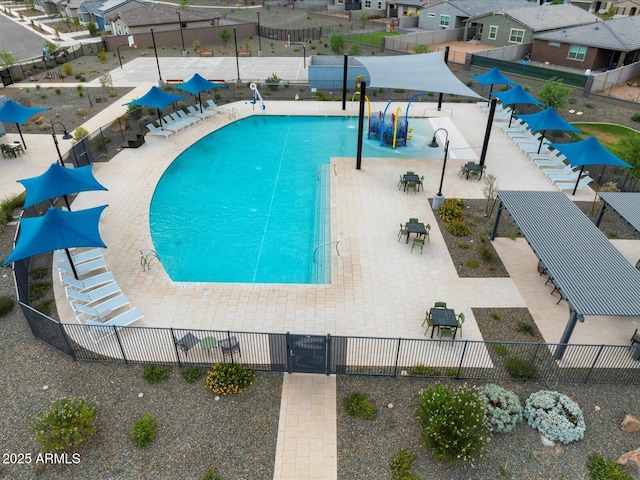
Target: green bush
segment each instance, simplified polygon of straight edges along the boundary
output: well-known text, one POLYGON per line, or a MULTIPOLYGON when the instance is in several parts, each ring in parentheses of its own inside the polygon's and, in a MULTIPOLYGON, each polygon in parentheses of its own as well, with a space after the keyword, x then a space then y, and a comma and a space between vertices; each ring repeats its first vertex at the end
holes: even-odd
POLYGON ((36 300, 41 298, 45 296, 49 291, 51 287, 51 282, 31 282, 29 285, 29 292, 28 296, 30 300, 36 300))
POLYGON ((504 344, 500 343, 494 343, 493 345, 492 343, 492 348, 497 355, 500 356, 504 356, 508 353, 508 349, 507 348, 504 344))
POLYGON ((444 222, 458 221, 462 221, 464 218, 464 214, 462 209, 455 205, 449 205, 445 203, 438 209, 439 217, 444 222))
POLYGON ((415 463, 414 452, 409 450, 401 450, 395 454, 390 461, 391 473, 391 480, 419 480, 419 477, 414 474, 410 471, 415 463))
POLYGON ((468 268, 478 268, 479 264, 476 260, 472 259, 470 259, 466 261, 465 264, 468 268))
POLYGON ((468 236, 471 232, 468 226, 461 221, 455 220, 454 221, 450 221, 445 224, 445 227, 448 232, 455 236, 468 236))
POLYGON ((189 383, 193 383, 197 380, 201 378, 203 373, 201 369, 196 367, 187 367, 182 370, 181 373, 184 379, 189 383))
POLYGON ((421 397, 421 404, 416 414, 423 424, 422 438, 426 447, 430 450, 438 460, 454 462, 470 463, 475 459, 483 455, 487 447, 489 430, 484 423, 484 402, 479 398, 477 389, 464 386, 458 387, 447 387, 441 384, 436 384, 428 389, 421 397))
POLYGON ((39 303, 34 306, 35 309, 40 312, 44 314, 44 315, 51 316, 52 310, 53 310, 54 300, 46 300, 44 301, 39 303))
POLYGON ((62 70, 65 76, 71 76, 73 73, 73 68, 69 63, 65 63, 62 67, 62 70))
POLYGON ((458 198, 452 197, 453 198, 448 198, 444 200, 444 205, 451 207, 457 208, 461 210, 464 209, 465 205, 463 200, 458 198))
POLYGON ((242 393, 248 386, 252 385, 255 374, 254 370, 246 368, 240 364, 223 363, 221 362, 214 365, 207 375, 205 386, 214 393, 219 395, 236 394, 242 393))
POLYGON ((153 384, 159 383, 166 380, 170 379, 171 368, 167 366, 153 365, 146 365, 144 372, 144 378, 148 383, 153 384))
POLYGON ((640 112, 637 112, 632 115, 631 120, 636 122, 640 122, 640 112))
POLYGON ((470 245, 467 243, 462 242, 462 243, 457 244, 457 247, 465 250, 470 249, 470 245))
POLYGON ((35 280, 43 278, 47 276, 49 271, 47 267, 36 267, 34 268, 33 268, 29 271, 29 275, 30 279, 35 280))
POLYGON ((417 365, 408 371, 410 375, 422 376, 440 376, 440 372, 434 368, 421 364, 417 365))
POLYGON ((2 231, 2 227, 9 222, 13 220, 13 211, 19 208, 21 208, 24 203, 26 197, 26 193, 24 192, 20 194, 10 197, 6 197, 0 204, 0 231, 2 231))
POLYGON ((371 398, 364 394, 357 392, 355 392, 344 399, 344 403, 345 409, 348 415, 364 419, 372 420, 376 418, 377 414, 376 408, 373 404, 371 398))
POLYGON ((53 402, 50 410, 40 413, 28 422, 27 427, 29 431, 35 434, 35 439, 41 445, 43 452, 60 452, 79 445, 96 432, 94 423, 97 411, 97 405, 92 401, 80 396, 80 398, 62 398, 53 402))
POLYGON ((511 377, 515 379, 535 379, 537 375, 535 366, 531 365, 529 361, 519 356, 509 357, 505 362, 505 368, 511 377))
POLYGON ((157 422, 155 418, 147 413, 143 413, 135 423, 130 432, 130 435, 132 439, 136 444, 138 448, 144 447, 153 441, 156 436, 156 428, 157 422))
POLYGON ((521 332, 526 333, 532 336, 535 336, 535 328, 533 324, 526 322, 520 322, 517 327, 517 331, 521 332))
POLYGON ((479 252, 482 259, 487 262, 492 262, 494 255, 493 251, 494 252, 492 248, 486 244, 482 244, 479 249, 479 252))
POLYGON ((480 387, 479 392, 480 397, 485 403, 485 416, 484 421, 486 426, 493 432, 504 433, 508 433, 514 430, 518 422, 522 421, 523 417, 523 409, 520 403, 518 396, 514 393, 494 384, 487 384, 480 387))
POLYGON ((2 317, 8 314, 12 309, 14 305, 14 299, 8 296, 0 296, 0 317, 2 317))
POLYGON ((217 466, 213 465, 207 472, 203 478, 203 480, 220 480, 220 476, 219 475, 217 466))
POLYGON ((588 462, 587 466, 592 480, 632 480, 631 476, 627 474, 623 465, 619 464, 614 459, 606 459, 597 455, 588 456, 588 462))

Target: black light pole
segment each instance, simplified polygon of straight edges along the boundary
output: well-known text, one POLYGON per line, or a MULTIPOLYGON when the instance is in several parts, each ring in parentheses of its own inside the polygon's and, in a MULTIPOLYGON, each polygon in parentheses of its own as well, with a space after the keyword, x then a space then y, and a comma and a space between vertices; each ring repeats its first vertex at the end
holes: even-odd
POLYGON ((159 77, 159 86, 161 89, 164 85, 164 83, 161 77, 161 74, 157 51, 154 34, 154 29, 152 28, 150 29, 151 33, 154 50, 155 58, 156 60, 159 77))
POLYGON ((240 84, 241 82, 239 66, 238 54, 237 37, 236 27, 233 27, 234 39, 235 48, 235 52, 237 71, 237 83, 240 84))
POLYGON ((439 145, 436 139, 437 132, 441 130, 445 132, 444 158, 440 182, 439 186, 438 191, 434 197, 432 207, 434 210, 438 210, 444 202, 444 197, 442 193, 442 188, 446 167, 447 160, 448 156, 449 147, 448 132, 445 128, 438 128, 436 131, 435 129, 431 142, 427 145, 432 148, 437 148, 439 145))
POLYGON ((64 128, 63 139, 66 140, 73 138, 63 123, 59 121, 55 121, 51 123, 51 127, 52 135, 59 160, 59 165, 64 166, 63 158, 60 151, 59 146, 54 127, 57 124, 61 125, 64 128))
POLYGON ((261 40, 260 21, 260 13, 258 10, 257 15, 258 20, 257 23, 257 33, 259 44, 258 56, 261 57, 262 55, 261 40))
POLYGON ((183 30, 180 12, 178 10, 177 15, 178 15, 180 31, 182 48, 182 56, 185 57, 186 57, 187 53, 185 49, 184 38, 183 34, 183 30))

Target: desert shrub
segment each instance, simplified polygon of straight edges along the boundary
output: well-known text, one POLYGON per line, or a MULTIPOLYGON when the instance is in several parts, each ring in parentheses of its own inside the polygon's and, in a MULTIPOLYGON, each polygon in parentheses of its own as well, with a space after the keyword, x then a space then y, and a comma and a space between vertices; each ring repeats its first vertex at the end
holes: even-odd
POLYGON ((80 141, 84 138, 88 136, 89 134, 88 130, 87 130, 83 127, 78 127, 74 130, 73 135, 73 142, 74 144, 80 141))
POLYGON ((457 221, 461 221, 464 219, 464 215, 462 209, 454 205, 443 203, 445 204, 441 205, 438 211, 440 219, 445 222, 457 221))
POLYGON ((364 394, 356 392, 344 398, 344 406, 348 415, 364 419, 372 420, 376 418, 377 414, 376 408, 373 404, 371 398, 364 394))
POLYGON ((468 236, 471 232, 468 226, 464 224, 464 222, 457 220, 453 220, 455 221, 450 221, 445 224, 445 228, 450 233, 455 236, 468 236))
POLYGON ((583 438, 586 428, 583 415, 578 405, 565 395, 555 391, 540 390, 531 394, 527 399, 525 404, 524 415, 530 426, 552 441, 559 441, 566 444, 583 438))
POLYGON ((433 368, 422 364, 418 364, 409 370, 409 375, 424 376, 439 376, 440 372, 433 368))
POLYGON ((146 381, 151 384, 155 384, 169 379, 170 377, 171 368, 167 366, 153 365, 146 365, 143 376, 146 381))
POLYGON ((197 380, 201 378, 203 373, 201 369, 196 367, 187 367, 182 370, 181 373, 184 379, 189 383, 193 383, 197 380))
POLYGON ((28 296, 30 300, 36 300, 41 298, 45 296, 49 291, 51 287, 51 282, 31 282, 29 285, 29 291, 28 296))
POLYGON ((220 480, 219 472, 218 471, 218 467, 214 465, 207 472, 203 478, 203 480, 220 480))
POLYGON ((516 355, 507 359, 505 362, 505 368, 511 377, 515 379, 535 379, 537 375, 536 368, 532 365, 530 365, 530 362, 525 359, 521 357, 516 355))
POLYGON ((414 452, 409 450, 401 450, 395 454, 390 461, 391 473, 391 480, 419 480, 419 477, 414 474, 410 471, 415 463, 414 452))
POLYGON ((0 202, 0 231, 2 231, 2 227, 9 222, 13 220, 13 211, 19 208, 21 208, 24 203, 26 197, 26 193, 24 191, 23 193, 9 197, 5 197, 5 199, 0 202))
POLYGON ((492 348, 497 355, 500 356, 504 356, 508 353, 508 349, 507 348, 504 344, 500 343, 494 343, 493 345, 492 343, 492 348))
POLYGON ((526 322, 519 322, 519 323, 517 327, 517 331, 529 334, 529 335, 534 336, 535 334, 535 329, 533 324, 526 322))
POLYGON ((463 200, 458 198, 452 197, 453 198, 449 198, 445 199, 444 204, 445 205, 463 210, 465 205, 463 200))
POLYGON ((44 301, 39 303, 35 305, 34 306, 35 309, 40 312, 44 314, 44 315, 51 316, 53 304, 54 304, 54 300, 46 300, 44 301))
POLYGON ((423 424, 422 438, 426 447, 430 450, 438 460, 469 463, 484 453, 487 445, 488 429, 484 423, 484 402, 479 398, 477 389, 464 386, 458 387, 447 387, 441 384, 436 384, 428 389, 421 397, 421 404, 416 414, 423 424))
POLYGON ((470 259, 466 261, 465 264, 468 268, 478 268, 479 264, 476 260, 472 259, 470 259))
POLYGON ((105 62, 106 62, 108 55, 107 51, 105 49, 101 49, 98 53, 97 56, 100 61, 104 63, 105 62))
POLYGON ((415 54, 430 53, 431 53, 431 49, 428 45, 420 44, 419 44, 414 46, 414 50, 413 48, 415 54))
POLYGON ((53 402, 50 410, 40 413, 34 418, 29 421, 27 427, 29 431, 35 434, 35 439, 41 445, 43 452, 60 452, 79 445, 96 432, 94 423, 97 411, 97 405, 92 401, 80 396, 80 398, 62 398, 53 402))
POLYGON ((8 296, 0 296, 0 317, 2 317, 6 315, 12 310, 14 303, 14 299, 8 296))
POLYGON ((588 462, 587 466, 592 480, 632 480, 632 478, 626 471, 623 465, 619 464, 614 459, 606 459, 597 455, 588 456, 588 462))
POLYGON ((494 319, 500 319, 501 316, 499 312, 497 311, 492 311, 491 313, 491 317, 494 319))
POLYGON ((71 76, 73 73, 73 68, 69 63, 65 63, 62 67, 62 70, 65 76, 71 76))
POLYGON ((494 254, 493 253, 493 249, 489 246, 485 244, 484 244, 480 246, 479 251, 480 255, 483 260, 487 262, 491 262, 493 259, 494 254))
POLYGON ((457 246, 458 248, 466 250, 466 249, 470 249, 470 245, 466 243, 462 242, 463 243, 458 243, 457 246))
POLYGON ((637 112, 632 115, 631 120, 636 122, 640 122, 640 112, 637 112))
POLYGON ((523 410, 519 400, 518 396, 514 393, 494 384, 487 384, 480 387, 479 392, 479 396, 485 403, 485 415, 484 420, 485 424, 491 431, 501 433, 508 433, 515 429, 518 422, 522 421, 523 417, 523 410))
POLYGON ((207 375, 205 383, 206 388, 219 395, 236 394, 242 393, 248 386, 252 385, 255 374, 254 370, 246 368, 240 364, 223 363, 221 362, 214 365, 207 375))
POLYGON ((130 437, 136 444, 138 448, 142 448, 152 442, 156 436, 156 428, 157 422, 155 418, 147 413, 143 413, 135 423, 130 432, 130 437))

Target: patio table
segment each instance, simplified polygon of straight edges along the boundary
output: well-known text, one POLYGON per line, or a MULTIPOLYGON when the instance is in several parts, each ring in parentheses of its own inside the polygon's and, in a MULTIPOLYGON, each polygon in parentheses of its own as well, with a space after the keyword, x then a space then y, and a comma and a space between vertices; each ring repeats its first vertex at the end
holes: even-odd
POLYGON ((433 338, 433 334, 436 327, 439 328, 444 326, 454 328, 454 334, 453 338, 455 339, 459 325, 457 317, 453 309, 439 308, 431 308, 430 313, 433 322, 433 326, 431 334, 431 338, 433 338))
POLYGON ((424 223, 407 222, 405 226, 407 231, 407 238, 406 242, 408 245, 410 234, 414 233, 418 236, 427 234, 426 228, 424 224, 424 223))
POLYGON ((403 177, 404 185, 404 189, 402 190, 406 191, 407 186, 408 182, 414 182, 419 185, 421 185, 421 181, 419 175, 415 174, 404 174, 403 177))

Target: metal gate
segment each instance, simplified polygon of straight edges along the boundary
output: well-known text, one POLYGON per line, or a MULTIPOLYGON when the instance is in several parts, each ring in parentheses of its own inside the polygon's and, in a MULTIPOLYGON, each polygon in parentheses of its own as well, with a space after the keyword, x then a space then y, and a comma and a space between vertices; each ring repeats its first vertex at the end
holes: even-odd
POLYGON ((329 336, 311 335, 296 335, 287 333, 288 363, 288 373, 320 373, 329 374, 327 359, 329 340, 329 336))

